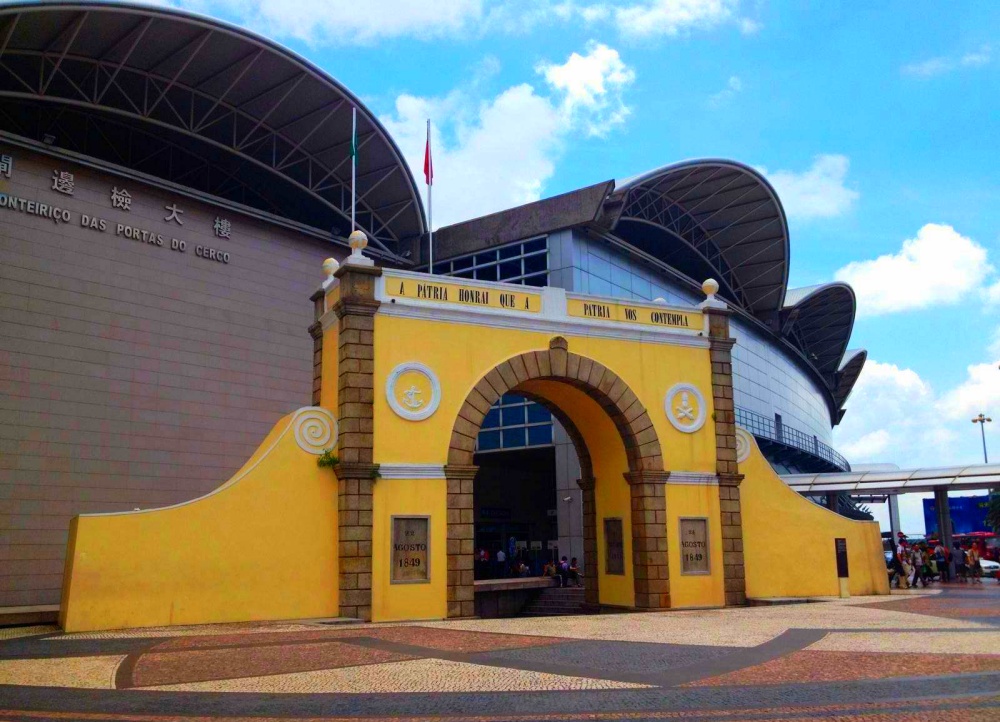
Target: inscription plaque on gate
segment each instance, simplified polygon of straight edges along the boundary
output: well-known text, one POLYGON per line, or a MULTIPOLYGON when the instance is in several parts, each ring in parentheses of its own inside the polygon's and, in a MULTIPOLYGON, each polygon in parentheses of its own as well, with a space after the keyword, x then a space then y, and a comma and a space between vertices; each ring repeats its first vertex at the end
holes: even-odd
POLYGON ((710 574, 708 539, 708 520, 704 518, 680 518, 681 574, 710 574))
POLYGON ((391 583, 425 583, 430 581, 429 530, 429 516, 392 516, 392 562, 391 583))
POLYGON ((845 579, 849 577, 849 572, 847 548, 847 542, 846 538, 835 538, 835 550, 838 578, 845 579))
POLYGON ((604 530, 606 553, 606 574, 624 575, 623 519, 619 518, 604 518, 604 530))

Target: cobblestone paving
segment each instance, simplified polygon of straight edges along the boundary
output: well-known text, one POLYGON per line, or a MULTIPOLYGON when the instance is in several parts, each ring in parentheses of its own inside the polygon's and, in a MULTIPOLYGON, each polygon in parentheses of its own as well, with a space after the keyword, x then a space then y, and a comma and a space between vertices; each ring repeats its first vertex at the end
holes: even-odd
POLYGON ((0 721, 41 719, 128 720, 348 719, 593 720, 631 719, 764 720, 1000 720, 1000 586, 968 589, 954 586, 880 597, 772 607, 531 619, 477 620, 383 625, 295 623, 214 625, 63 635, 46 626, 0 635, 0 721))

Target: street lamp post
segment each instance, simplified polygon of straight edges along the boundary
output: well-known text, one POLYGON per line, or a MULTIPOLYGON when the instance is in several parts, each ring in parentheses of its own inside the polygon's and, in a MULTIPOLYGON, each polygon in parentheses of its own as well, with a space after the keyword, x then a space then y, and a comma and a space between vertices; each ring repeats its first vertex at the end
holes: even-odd
POLYGON ((984 457, 984 464, 989 464, 988 460, 987 449, 985 439, 985 423, 989 423, 993 421, 990 417, 986 417, 982 412, 978 416, 972 419, 972 423, 976 423, 980 424, 984 457))

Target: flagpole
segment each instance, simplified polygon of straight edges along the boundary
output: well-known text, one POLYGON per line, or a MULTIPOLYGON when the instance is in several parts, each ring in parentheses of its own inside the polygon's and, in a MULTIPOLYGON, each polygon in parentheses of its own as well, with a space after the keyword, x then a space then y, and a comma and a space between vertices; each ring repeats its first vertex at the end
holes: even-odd
POLYGON ((355 186, 356 180, 356 162, 357 150, 355 146, 357 136, 356 111, 356 107, 352 107, 352 112, 351 157, 352 161, 351 170, 351 232, 357 229, 355 218, 356 192, 355 186))
MULTIPOLYGON (((428 178, 428 226, 429 248, 429 263, 428 272, 433 274, 433 230, 432 199, 433 175, 428 178)), ((430 151, 431 130, 430 121, 428 118, 427 123, 427 151, 429 157, 430 151)))

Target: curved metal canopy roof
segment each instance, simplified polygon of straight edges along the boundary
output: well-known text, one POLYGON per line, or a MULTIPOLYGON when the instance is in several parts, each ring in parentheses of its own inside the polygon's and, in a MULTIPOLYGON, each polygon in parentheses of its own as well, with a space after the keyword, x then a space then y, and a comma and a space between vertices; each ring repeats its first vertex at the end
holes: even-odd
POLYGON ((867 357, 867 351, 863 349, 848 350, 836 375, 836 382, 833 392, 838 407, 842 407, 847 400, 861 372, 867 357))
POLYGON ((1000 464, 983 464, 960 467, 950 467, 835 473, 785 475, 781 477, 792 489, 805 494, 827 492, 872 493, 888 494, 929 491, 939 487, 947 487, 951 490, 992 488, 1000 484, 1000 464))
POLYGON ((41 142, 48 135, 52 144, 291 219, 342 237, 350 233, 350 143, 353 105, 358 111, 357 219, 375 245, 394 253, 398 241, 424 233, 425 221, 418 189, 397 146, 371 112, 349 91, 317 67, 271 41, 210 18, 147 5, 73 2, 69 3, 20 3, 0 7, 0 128, 41 142))
POLYGON ((775 190, 760 173, 748 166, 729 160, 709 159, 687 161, 669 165, 617 183, 609 206, 621 205, 612 221, 613 231, 626 241, 695 279, 702 279, 711 275, 720 281, 722 295, 763 321, 783 306, 789 271, 789 232, 784 212, 775 190))
POLYGON ((835 387, 835 373, 840 370, 841 364, 853 327, 856 308, 855 293, 847 283, 834 282, 816 286, 788 290, 784 307, 781 312, 781 331, 783 336, 796 346, 826 379, 831 388, 835 387))

